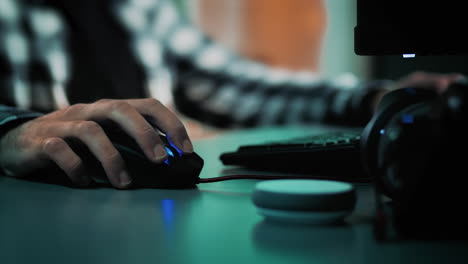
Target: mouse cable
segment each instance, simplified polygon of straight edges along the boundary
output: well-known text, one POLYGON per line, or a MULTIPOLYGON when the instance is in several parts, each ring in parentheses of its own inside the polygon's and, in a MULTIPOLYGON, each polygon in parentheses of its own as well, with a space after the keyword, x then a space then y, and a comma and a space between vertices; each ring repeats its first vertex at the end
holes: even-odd
POLYGON ((362 183, 366 183, 370 182, 369 178, 356 178, 347 180, 342 178, 326 177, 322 177, 300 176, 278 175, 246 175, 241 174, 237 175, 232 175, 216 177, 208 178, 200 178, 198 183, 209 183, 223 181, 231 180, 246 179, 265 180, 286 179, 306 179, 327 180, 333 180, 349 182, 362 183))

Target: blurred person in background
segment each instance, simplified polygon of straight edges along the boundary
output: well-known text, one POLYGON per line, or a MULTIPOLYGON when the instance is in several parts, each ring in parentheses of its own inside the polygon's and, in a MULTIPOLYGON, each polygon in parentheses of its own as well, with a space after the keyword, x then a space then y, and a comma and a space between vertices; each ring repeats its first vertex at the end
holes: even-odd
POLYGON ((248 127, 270 125, 320 123, 353 126, 365 124, 370 118, 381 96, 391 90, 407 86, 429 88, 443 91, 451 82, 463 76, 456 74, 414 73, 398 81, 384 80, 363 81, 355 80, 324 79, 318 73, 274 68, 240 56, 209 38, 178 13, 171 0, 87 0, 77 1, 55 0, 0 0, 0 168, 5 175, 16 176, 25 175, 52 162, 64 170, 74 184, 87 186, 91 180, 81 159, 67 144, 66 138, 76 138, 86 144, 102 164, 112 185, 117 188, 128 188, 132 180, 126 172, 124 162, 105 134, 105 121, 112 120, 134 138, 148 157, 158 164, 167 157, 156 127, 168 136, 183 152, 193 152, 193 147, 180 116, 184 115, 217 128, 248 127))

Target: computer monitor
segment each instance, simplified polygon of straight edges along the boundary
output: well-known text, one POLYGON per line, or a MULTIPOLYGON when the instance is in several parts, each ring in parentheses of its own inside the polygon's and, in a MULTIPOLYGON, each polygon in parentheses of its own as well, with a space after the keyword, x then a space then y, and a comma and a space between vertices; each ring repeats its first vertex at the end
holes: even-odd
POLYGON ((409 54, 407 56, 461 54, 468 54, 468 38, 466 37, 468 25, 467 13, 464 7, 464 1, 454 0, 431 1, 409 0, 357 0, 357 24, 355 28, 355 54, 360 55, 396 55, 409 54))

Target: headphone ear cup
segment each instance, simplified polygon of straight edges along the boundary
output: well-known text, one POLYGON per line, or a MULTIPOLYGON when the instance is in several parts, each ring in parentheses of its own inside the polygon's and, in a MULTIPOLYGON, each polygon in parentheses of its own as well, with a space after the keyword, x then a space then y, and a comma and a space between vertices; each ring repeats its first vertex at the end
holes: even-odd
POLYGON ((466 175, 466 165, 468 161, 463 151, 468 148, 466 122, 468 117, 467 111, 468 82, 452 84, 444 94, 436 96, 423 89, 390 92, 379 107, 378 112, 368 124, 361 135, 362 158, 367 171, 374 180, 376 191, 392 198, 392 223, 398 235, 409 238, 435 239, 442 238, 457 238, 466 239, 468 235, 468 215, 462 213, 467 202, 466 189, 468 182, 466 175))
POLYGON ((379 154, 383 152, 380 142, 383 136, 386 132, 386 128, 390 121, 399 113, 408 107, 423 102, 427 102, 433 99, 436 95, 436 93, 430 90, 409 88, 404 88, 392 91, 385 95, 379 105, 376 113, 363 130, 360 143, 363 166, 369 175, 374 181, 376 187, 384 193, 390 195, 391 193, 387 187, 387 183, 383 181, 385 174, 379 169, 379 154))
POLYGON ((404 185, 421 179, 420 174, 424 174, 425 169, 432 152, 435 151, 438 142, 432 142, 432 139, 438 137, 440 128, 436 127, 437 122, 433 122, 428 116, 432 109, 433 101, 423 101, 408 106, 392 116, 385 125, 381 133, 377 147, 376 158, 376 173, 382 192, 395 200, 399 199, 404 185))
POLYGON ((452 84, 444 95, 442 100, 441 109, 440 108, 442 119, 455 124, 458 125, 462 122, 466 122, 468 118, 468 79, 463 79, 452 84))
POLYGON ((379 179, 385 193, 392 198, 393 218, 394 227, 398 234, 409 237, 428 238, 432 239, 457 238, 467 239, 468 234, 468 216, 462 212, 467 201, 466 188, 468 181, 466 174, 466 164, 468 160, 462 151, 468 148, 468 143, 465 139, 468 131, 465 127, 466 116, 463 112, 465 100, 461 93, 468 92, 466 88, 457 91, 451 88, 444 94, 433 100, 418 103, 407 107, 395 115, 385 126, 386 134, 381 137, 379 141, 378 163, 379 179), (456 103, 450 102, 456 98, 456 103))

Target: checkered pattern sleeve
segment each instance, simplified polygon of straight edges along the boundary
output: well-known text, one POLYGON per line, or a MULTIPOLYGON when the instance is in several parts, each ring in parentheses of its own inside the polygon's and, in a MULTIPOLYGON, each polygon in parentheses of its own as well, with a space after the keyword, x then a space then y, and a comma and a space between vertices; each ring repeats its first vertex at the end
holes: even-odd
MULTIPOLYGON (((171 87, 164 90, 172 90, 172 99, 180 111, 194 118, 219 126, 253 126, 292 123, 304 123, 319 122, 349 125, 362 125, 369 119, 372 113, 368 98, 387 81, 378 81, 370 83, 363 83, 349 73, 334 79, 324 79, 314 72, 292 72, 285 69, 273 68, 240 56, 213 41, 178 14, 171 1, 161 0, 146 1, 128 0, 119 2, 115 7, 116 17, 129 33, 134 53, 150 78, 149 89, 155 95, 163 87, 171 87)), ((155 97, 171 100, 171 96, 160 93, 155 97)))
POLYGON ((108 0, 104 1, 86 0, 77 1, 57 0, 0 0, 0 104, 16 107, 20 109, 47 112, 75 103, 90 102, 103 98, 124 98, 153 97, 166 104, 174 104, 179 111, 198 120, 220 127, 247 126, 318 122, 350 125, 366 123, 371 114, 368 98, 382 86, 382 82, 364 83, 349 74, 335 79, 324 79, 314 72, 293 72, 283 69, 270 67, 240 56, 213 41, 178 14, 171 0, 108 0))
POLYGON ((31 98, 33 95, 28 87, 26 80, 31 63, 27 35, 22 25, 24 21, 22 12, 17 2, 13 0, 0 0, 0 136, 10 128, 22 122, 38 117, 42 114, 35 111, 31 111, 31 98))
POLYGON ((0 104, 18 107, 22 109, 32 109, 42 111, 50 111, 68 104, 65 88, 69 78, 68 55, 65 47, 66 31, 63 19, 59 12, 50 6, 37 4, 42 1, 28 0, 0 0, 0 104))

